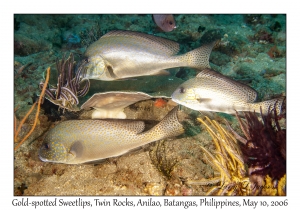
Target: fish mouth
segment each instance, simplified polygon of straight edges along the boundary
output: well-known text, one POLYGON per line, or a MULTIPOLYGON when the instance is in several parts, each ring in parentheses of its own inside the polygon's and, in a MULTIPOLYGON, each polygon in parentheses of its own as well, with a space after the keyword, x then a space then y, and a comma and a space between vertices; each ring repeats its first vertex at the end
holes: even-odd
POLYGON ((44 162, 49 162, 49 159, 43 157, 41 153, 41 149, 40 148, 38 155, 39 159, 44 162))
POLYGON ((172 98, 172 101, 178 104, 180 104, 180 101, 176 99, 172 98))
POLYGON ((173 101, 177 101, 178 100, 176 96, 175 98, 176 92, 177 91, 174 91, 171 96, 171 98, 173 101))
POLYGON ((49 162, 49 160, 45 158, 43 158, 40 154, 38 155, 40 160, 44 162, 49 162))
POLYGON ((172 101, 176 102, 177 104, 181 104, 185 102, 185 100, 182 100, 178 94, 177 92, 174 92, 171 96, 172 101))

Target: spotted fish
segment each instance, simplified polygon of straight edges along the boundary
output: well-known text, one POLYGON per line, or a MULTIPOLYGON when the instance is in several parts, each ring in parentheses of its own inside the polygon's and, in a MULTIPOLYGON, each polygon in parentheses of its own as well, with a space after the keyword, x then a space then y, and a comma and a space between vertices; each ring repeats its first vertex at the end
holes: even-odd
POLYGON ((87 71, 85 77, 86 79, 106 80, 108 81, 141 76, 154 75, 167 75, 170 73, 164 69, 167 69, 177 67, 188 67, 200 69, 209 68, 209 57, 215 42, 209 43, 182 55, 177 55, 179 51, 179 44, 170 40, 143 33, 130 31, 111 31, 103 36, 97 41, 90 45, 85 52, 86 67, 87 71))
POLYGON ((144 132, 145 125, 144 121, 115 120, 72 120, 62 122, 48 132, 39 151, 39 156, 42 161, 70 164, 77 164, 96 161, 107 158, 121 155, 131 150, 154 141, 169 137, 173 137, 182 134, 184 131, 183 126, 178 122, 177 113, 177 107, 175 107, 163 120, 151 129, 144 132))
POLYGON ((255 111, 256 113, 260 113, 260 106, 262 109, 262 113, 266 114, 269 108, 273 108, 275 106, 277 113, 280 113, 284 98, 273 99, 261 102, 255 102, 257 97, 257 92, 250 87, 229 78, 211 69, 205 69, 199 73, 196 77, 185 82, 176 89, 172 95, 172 100, 179 104, 183 105, 194 110, 220 112, 233 114, 237 111, 255 111))

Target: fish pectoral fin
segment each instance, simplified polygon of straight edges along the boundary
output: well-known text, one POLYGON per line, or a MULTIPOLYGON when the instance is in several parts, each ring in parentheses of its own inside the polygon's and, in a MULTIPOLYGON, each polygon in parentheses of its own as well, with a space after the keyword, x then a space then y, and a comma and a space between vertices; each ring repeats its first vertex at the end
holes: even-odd
POLYGON ((139 80, 141 79, 137 78, 131 77, 133 78, 119 78, 114 81, 134 81, 139 80))
POLYGON ((106 75, 114 79, 118 79, 118 77, 115 73, 114 71, 114 67, 107 61, 105 61, 105 68, 108 75, 106 75))
POLYGON ((196 97, 196 100, 200 103, 208 103, 213 99, 209 98, 204 98, 196 97))
POLYGON ((71 145, 69 153, 70 157, 70 158, 75 159, 73 158, 78 158, 82 156, 84 147, 83 146, 81 142, 79 141, 74 142, 72 145, 71 145))
POLYGON ((166 76, 170 75, 170 72, 166 70, 161 70, 159 71, 154 73, 153 75, 166 75, 166 76))

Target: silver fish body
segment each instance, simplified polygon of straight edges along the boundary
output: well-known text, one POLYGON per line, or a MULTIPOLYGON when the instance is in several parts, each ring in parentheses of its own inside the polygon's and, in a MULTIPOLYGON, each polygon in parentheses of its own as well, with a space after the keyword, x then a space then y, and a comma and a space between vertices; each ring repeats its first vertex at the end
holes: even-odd
POLYGON ((204 45, 199 48, 193 50, 182 55, 176 55, 179 51, 179 44, 173 41, 151 35, 138 32, 126 31, 111 31, 103 36, 97 41, 90 45, 85 52, 85 56, 88 62, 86 65, 87 71, 85 77, 89 79, 105 80, 109 81, 133 77, 152 75, 166 75, 170 74, 165 69, 184 66, 193 68, 202 69, 209 67, 209 57, 215 42, 204 45))
POLYGON ((165 138, 179 135, 184 132, 183 126, 178 122, 177 115, 177 108, 174 108, 163 120, 151 129, 144 132, 145 125, 143 121, 113 120, 72 120, 62 122, 48 132, 39 151, 39 156, 42 161, 71 164, 77 164, 95 161, 107 158, 121 155, 131 150, 151 142, 165 138))
POLYGON ((185 82, 176 89, 171 96, 173 101, 177 103, 185 106, 194 110, 220 112, 233 114, 237 111, 255 111, 256 113, 260 113, 260 106, 262 109, 262 113, 266 114, 271 107, 271 109, 275 106, 277 113, 280 113, 283 100, 283 98, 273 99, 261 102, 255 102, 257 97, 257 93, 255 90, 248 86, 233 80, 217 72, 210 69, 205 69, 199 73, 196 77, 185 82))

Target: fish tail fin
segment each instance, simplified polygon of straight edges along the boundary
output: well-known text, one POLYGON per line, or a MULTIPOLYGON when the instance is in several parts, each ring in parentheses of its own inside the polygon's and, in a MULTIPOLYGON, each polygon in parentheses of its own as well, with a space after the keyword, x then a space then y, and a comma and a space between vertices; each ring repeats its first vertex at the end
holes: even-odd
POLYGON ((192 68, 200 69, 201 70, 206 68, 210 68, 209 62, 209 58, 212 50, 216 42, 216 41, 213 42, 205 44, 200 47, 193 50, 182 55, 181 58, 183 63, 192 68))
POLYGON ((275 108, 277 114, 281 114, 283 106, 285 106, 285 97, 279 97, 281 98, 277 98, 261 102, 255 103, 253 104, 255 112, 260 113, 260 106, 263 114, 265 115, 269 113, 268 112, 275 108))
POLYGON ((181 123, 179 123, 177 115, 178 106, 174 108, 173 108, 160 122, 149 131, 153 137, 152 139, 159 140, 165 138, 177 136, 183 133, 184 133, 184 129, 181 123))

